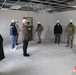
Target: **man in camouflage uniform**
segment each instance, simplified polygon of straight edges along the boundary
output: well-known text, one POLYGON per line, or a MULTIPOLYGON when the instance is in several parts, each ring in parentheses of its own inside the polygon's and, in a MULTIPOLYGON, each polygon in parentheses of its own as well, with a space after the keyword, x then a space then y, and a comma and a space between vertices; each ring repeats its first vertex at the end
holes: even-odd
POLYGON ((71 49, 73 46, 73 42, 75 31, 75 27, 72 22, 72 20, 69 21, 71 22, 67 25, 66 29, 67 39, 67 46, 65 47, 69 47, 69 45, 71 49))
POLYGON ((37 27, 35 31, 36 32, 37 31, 38 32, 38 36, 39 40, 37 43, 41 43, 41 36, 43 29, 43 27, 40 22, 38 22, 37 27))

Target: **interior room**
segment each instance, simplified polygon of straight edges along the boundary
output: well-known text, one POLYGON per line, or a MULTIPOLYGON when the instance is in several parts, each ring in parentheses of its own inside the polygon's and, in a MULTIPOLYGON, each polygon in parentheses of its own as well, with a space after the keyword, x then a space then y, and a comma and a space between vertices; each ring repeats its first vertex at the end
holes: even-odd
POLYGON ((76 0, 0 0, 0 33, 3 38, 3 49, 5 57, 5 58, 0 61, 0 75, 76 75, 76 69, 75 71, 76 61, 76 30, 75 32, 73 42, 73 48, 67 47, 66 48, 67 42, 66 28, 70 21, 71 19, 72 21, 74 26, 76 27, 76 0), (29 57, 24 57, 23 54, 23 50, 22 33, 22 27, 23 25, 22 20, 25 18, 31 18, 32 31, 31 35, 31 39, 28 44, 27 51, 30 55, 29 57), (16 45, 16 50, 11 50, 11 46, 10 31, 10 25, 12 20, 17 20, 18 22, 19 27, 21 31, 20 30, 18 41, 19 45, 16 45), (60 41, 61 40, 60 44, 56 44, 54 43, 55 39, 54 30, 54 26, 56 25, 57 21, 59 21, 63 29, 61 37, 60 41), (42 30, 41 38, 42 42, 38 44, 38 36, 36 31, 35 33, 36 27, 37 29, 37 24, 39 21, 44 28, 43 32, 42 30))

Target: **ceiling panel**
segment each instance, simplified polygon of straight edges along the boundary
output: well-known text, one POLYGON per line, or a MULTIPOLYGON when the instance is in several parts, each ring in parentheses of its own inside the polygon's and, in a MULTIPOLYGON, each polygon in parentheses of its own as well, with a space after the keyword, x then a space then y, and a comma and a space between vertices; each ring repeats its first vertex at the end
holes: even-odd
POLYGON ((20 0, 20 2, 30 2, 32 0, 20 0))
POLYGON ((42 11, 51 12, 49 13, 54 12, 59 12, 72 10, 76 10, 76 5, 75 7, 76 3, 76 0, 0 0, 0 8, 6 8, 10 10, 14 10, 27 11, 34 11, 35 12, 42 11), (46 11, 46 9, 47 9, 47 10, 46 11))
POLYGON ((6 0, 9 1, 19 1, 17 0, 6 0))

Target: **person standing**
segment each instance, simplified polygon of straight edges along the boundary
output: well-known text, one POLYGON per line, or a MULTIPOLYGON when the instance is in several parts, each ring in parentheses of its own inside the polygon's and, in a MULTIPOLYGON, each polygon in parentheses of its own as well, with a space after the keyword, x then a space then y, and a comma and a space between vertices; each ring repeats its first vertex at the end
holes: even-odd
POLYGON ((3 49, 3 38, 0 33, 0 61, 5 58, 4 52, 3 49))
POLYGON ((18 45, 19 44, 18 41, 19 34, 21 30, 20 30, 17 19, 16 22, 16 24, 15 24, 17 31, 16 40, 15 41, 15 45, 18 45))
POLYGON ((11 42, 11 46, 12 50, 16 50, 15 43, 16 36, 17 34, 17 30, 15 26, 16 23, 15 20, 12 20, 12 22, 10 26, 10 34, 11 42))
POLYGON ((66 47, 69 47, 69 45, 71 49, 73 46, 73 42, 75 31, 75 26, 73 25, 73 21, 71 19, 70 22, 67 26, 66 29, 67 39, 67 43, 66 47))
POLYGON ((36 32, 38 32, 38 39, 39 39, 37 43, 41 43, 41 36, 43 29, 43 27, 40 22, 37 22, 37 27, 35 31, 36 32))
POLYGON ((56 26, 55 24, 54 28, 54 32, 55 38, 55 43, 56 43, 60 44, 60 40, 62 32, 62 27, 58 19, 56 26))
POLYGON ((22 30, 22 35, 23 47, 23 55, 26 56, 31 56, 27 53, 27 49, 29 40, 29 32, 27 26, 28 26, 27 19, 23 19, 22 22, 23 23, 22 30))

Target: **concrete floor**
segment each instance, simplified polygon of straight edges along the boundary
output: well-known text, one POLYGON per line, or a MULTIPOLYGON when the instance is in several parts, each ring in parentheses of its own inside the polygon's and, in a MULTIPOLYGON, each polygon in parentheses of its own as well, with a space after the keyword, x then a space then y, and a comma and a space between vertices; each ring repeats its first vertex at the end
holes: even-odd
POLYGON ((65 47, 66 44, 64 43, 58 44, 54 44, 54 43, 47 40, 48 41, 44 41, 40 44, 37 44, 36 41, 31 41, 29 44, 28 48, 28 52, 30 55, 30 57, 25 57, 21 54, 23 53, 22 47, 22 43, 17 46, 17 50, 12 51, 10 45, 10 43, 4 46, 4 50, 6 58, 1 61, 0 62, 0 75, 76 75, 76 73, 73 72, 74 67, 76 64, 76 49, 75 45, 71 50, 68 46, 68 48, 65 47))

